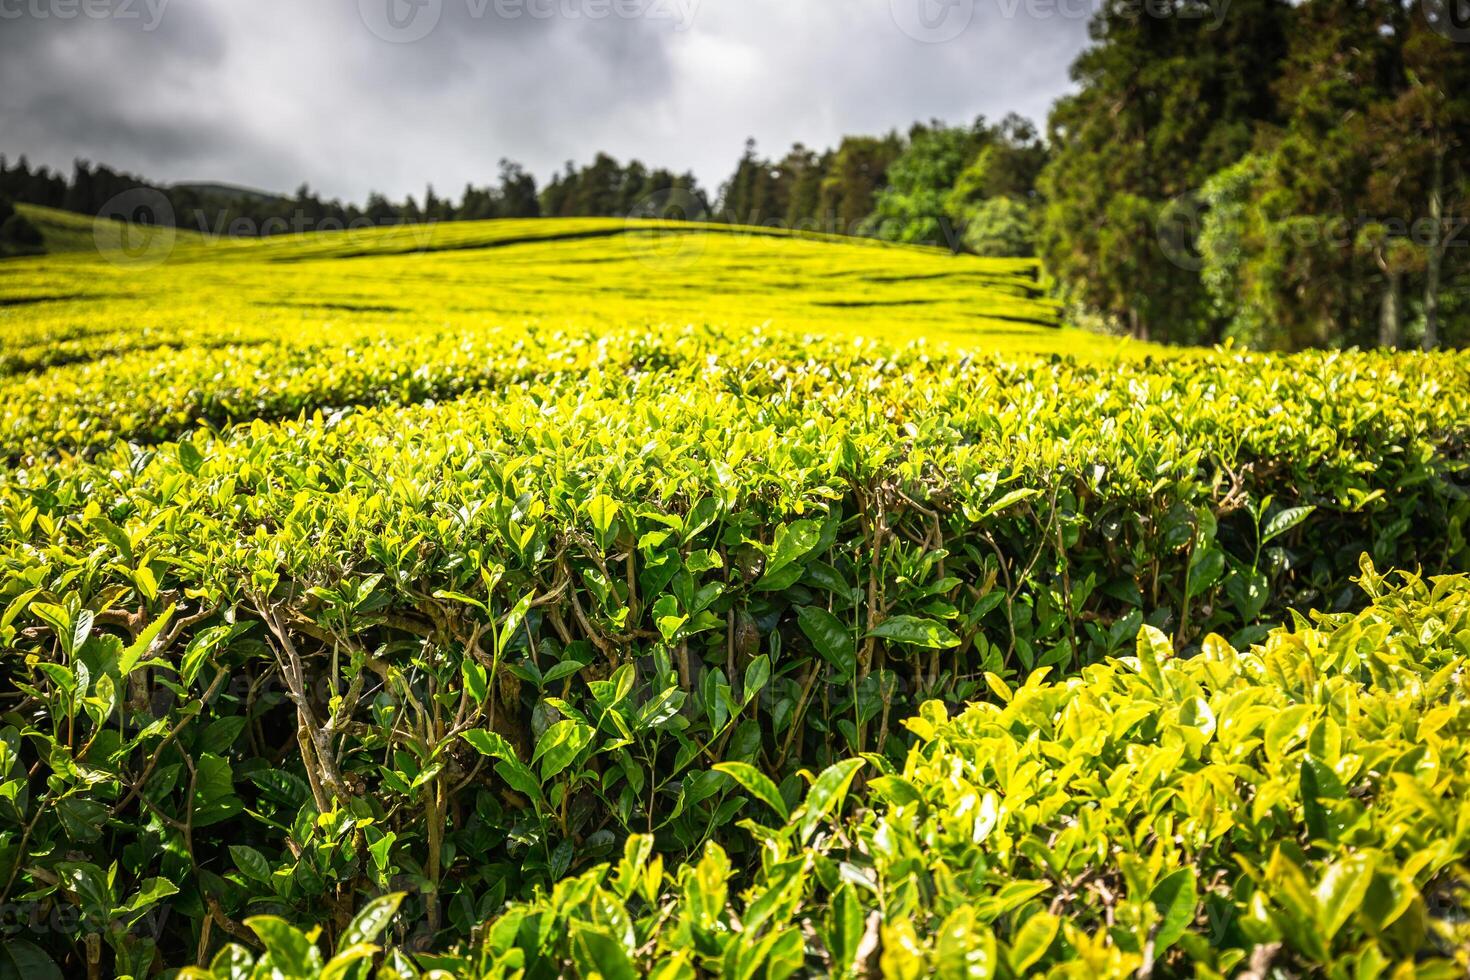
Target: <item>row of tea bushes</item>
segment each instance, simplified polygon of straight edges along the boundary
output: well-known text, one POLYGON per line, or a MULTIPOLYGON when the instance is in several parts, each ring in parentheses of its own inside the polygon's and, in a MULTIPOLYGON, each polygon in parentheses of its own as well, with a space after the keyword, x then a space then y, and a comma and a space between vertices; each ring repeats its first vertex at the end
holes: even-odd
MULTIPOLYGON (((1303 976, 1459 978, 1470 968, 1470 671, 1470 577, 1382 577, 1365 563, 1362 583, 1374 600, 1363 613, 1302 619, 1245 651, 1212 636, 1196 657, 1179 658, 1163 635, 1143 630, 1135 654, 1058 681, 1039 670, 1018 686, 990 677, 991 697, 952 718, 932 702, 907 723, 919 740, 900 768, 874 756, 837 763, 785 794, 754 767, 720 766, 735 792, 746 798, 736 856, 711 841, 691 863, 667 867, 646 835, 628 837, 620 860, 582 873, 492 919, 464 954, 378 957, 387 976, 661 978, 830 976, 947 977, 1303 976)), ((343 964, 376 956, 355 924, 332 961, 278 919, 251 922, 267 954, 230 946, 200 978, 348 976, 343 964)), ((362 914, 381 931, 398 905, 391 896, 362 914)))
MULTIPOLYGON (((96 453, 119 439, 151 445, 188 436, 197 429, 378 405, 405 405, 517 384, 579 379, 589 371, 633 374, 655 370, 696 377, 716 361, 734 373, 765 374, 773 364, 789 367, 796 376, 829 368, 832 383, 865 386, 897 411, 926 397, 925 383, 940 375, 982 391, 995 381, 1004 383, 995 411, 1003 415, 1013 403, 1006 388, 1019 385, 1018 404, 1039 392, 1065 399, 1074 375, 1114 379, 1112 397, 1145 403, 1164 396, 1217 401, 1223 418, 1243 409, 1255 414, 1261 431, 1243 445, 1280 441, 1286 428, 1315 427, 1318 433, 1300 449, 1314 455, 1330 450, 1339 413, 1348 449, 1359 446, 1374 407, 1383 408, 1388 435, 1404 431, 1403 412, 1417 409, 1429 413, 1410 433, 1432 437, 1452 404, 1435 404, 1441 392, 1455 399, 1470 375, 1470 359, 1456 352, 1428 356, 1344 352, 1273 356, 1221 352, 1168 355, 1157 360, 1135 354, 1055 359, 1061 387, 1027 369, 1020 378, 1013 371, 1032 362, 1014 355, 971 356, 940 353, 920 342, 906 346, 818 337, 776 329, 642 327, 562 320, 553 325, 395 325, 390 316, 346 317, 329 332, 306 332, 302 323, 270 320, 158 326, 93 334, 72 318, 35 345, 11 344, 0 356, 0 459, 14 464, 69 453, 96 453), (1323 415, 1304 417, 1298 411, 1325 402, 1323 415), (1202 362, 1210 373, 1194 376, 1202 362)), ((1087 413, 1087 404, 1048 407, 1087 413)), ((1162 430, 1171 433, 1189 420, 1177 419, 1162 430)))

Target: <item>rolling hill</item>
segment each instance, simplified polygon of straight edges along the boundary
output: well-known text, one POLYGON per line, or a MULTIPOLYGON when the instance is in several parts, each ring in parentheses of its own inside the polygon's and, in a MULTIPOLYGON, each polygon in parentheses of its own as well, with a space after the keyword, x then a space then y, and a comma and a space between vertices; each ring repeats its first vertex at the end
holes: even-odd
MULTIPOLYGON (((27 204, 19 204, 15 208, 41 232, 46 253, 95 253, 100 249, 112 251, 131 247, 127 236, 131 235, 146 239, 154 233, 152 229, 136 228, 123 222, 95 218, 73 212, 27 204)), ((200 242, 205 237, 189 230, 178 230, 172 233, 182 242, 200 242)))
POLYGON ((941 347, 1024 355, 1067 353, 1106 359, 1140 347, 1059 326, 1057 304, 1041 295, 1034 262, 953 256, 940 250, 719 225, 600 219, 495 221, 378 228, 254 239, 214 239, 166 229, 107 225, 99 240, 87 219, 51 212, 37 214, 55 254, 0 262, 0 427, 14 452, 57 444, 93 449, 117 437, 167 439, 185 433, 201 419, 224 425, 352 404, 401 404, 460 396, 523 374, 506 360, 521 347, 566 346, 573 361, 603 343, 690 329, 734 336, 762 330, 787 337, 852 338, 894 346, 920 341, 941 347))
POLYGON ((97 248, 92 220, 59 212, 28 209, 55 255, 9 261, 0 275, 0 304, 15 309, 0 323, 11 348, 44 345, 57 337, 150 335, 157 340, 207 344, 308 335, 313 342, 379 331, 398 333, 534 321, 751 326, 767 323, 787 329, 904 340, 922 338, 973 347, 1028 352, 1111 352, 1119 348, 1116 340, 1060 328, 1058 306, 1041 294, 1033 261, 955 256, 941 250, 715 225, 596 219, 467 222, 247 239, 216 239, 165 229, 108 228, 102 251, 97 248))

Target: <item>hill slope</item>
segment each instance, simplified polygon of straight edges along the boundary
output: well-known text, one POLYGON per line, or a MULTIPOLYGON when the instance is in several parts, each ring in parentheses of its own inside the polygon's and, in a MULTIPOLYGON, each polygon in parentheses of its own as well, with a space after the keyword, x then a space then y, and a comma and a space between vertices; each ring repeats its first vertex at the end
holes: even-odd
MULTIPOLYGON (((47 253, 96 253, 98 249, 119 250, 134 246, 128 236, 147 238, 154 233, 152 229, 134 228, 123 222, 98 219, 68 211, 20 203, 16 208, 41 232, 47 253)), ((181 230, 172 233, 180 242, 193 243, 202 241, 204 237, 193 231, 181 230)))
POLYGON ((21 259, 0 263, 0 428, 13 454, 64 446, 89 452, 120 437, 151 442, 176 438, 205 418, 216 426, 360 404, 403 404, 457 397, 526 376, 526 350, 590 367, 606 344, 686 329, 736 337, 761 330, 788 337, 854 337, 896 345, 915 340, 1010 354, 1069 353, 1108 359, 1142 348, 1057 326, 1057 305, 1040 295, 1032 262, 959 257, 937 250, 725 226, 599 219, 458 223, 245 239, 207 239, 162 229, 130 229, 124 246, 21 259))
POLYGON ((87 219, 53 212, 42 216, 49 246, 72 253, 8 262, 0 276, 0 304, 27 309, 0 322, 10 345, 34 345, 54 336, 133 335, 144 325, 160 341, 214 344, 310 333, 313 340, 381 329, 412 332, 532 321, 751 326, 766 323, 789 329, 905 340, 920 337, 971 346, 1029 352, 1112 352, 1117 341, 1058 328, 1057 305, 1040 294, 1032 261, 956 256, 937 250, 725 226, 595 219, 472 222, 226 240, 158 230, 135 230, 127 249, 99 254, 87 219))

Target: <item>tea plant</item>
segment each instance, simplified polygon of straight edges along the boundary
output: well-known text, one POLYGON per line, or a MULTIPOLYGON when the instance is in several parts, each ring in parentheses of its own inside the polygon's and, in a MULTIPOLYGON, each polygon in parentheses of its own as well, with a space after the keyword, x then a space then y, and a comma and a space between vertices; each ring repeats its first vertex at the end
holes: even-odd
MULTIPOLYGON (((1361 614, 1325 616, 1272 632, 1261 645, 1242 651, 1213 636, 1195 658, 1179 658, 1161 633, 1143 630, 1133 655, 1056 682, 1042 669, 1015 687, 989 677, 993 698, 952 718, 935 702, 906 722, 920 740, 899 768, 878 756, 841 762, 814 777, 793 811, 761 772, 734 764, 720 769, 758 805, 739 825, 759 856, 749 876, 713 841, 696 861, 667 870, 648 835, 629 836, 618 861, 591 869, 487 922, 473 947, 455 956, 388 955, 381 976, 551 977, 854 976, 1080 977, 1281 975, 1459 977, 1470 967, 1470 929, 1463 910, 1470 885, 1470 788, 1465 756, 1470 727, 1470 577, 1390 582, 1365 564, 1363 582, 1374 602, 1361 614), (855 775, 865 767, 873 774, 859 803, 847 803, 855 775)), ((298 937, 289 961, 263 933, 271 964, 285 977, 326 976, 315 948, 298 937)), ((249 977, 250 952, 232 947, 201 978, 249 977)))

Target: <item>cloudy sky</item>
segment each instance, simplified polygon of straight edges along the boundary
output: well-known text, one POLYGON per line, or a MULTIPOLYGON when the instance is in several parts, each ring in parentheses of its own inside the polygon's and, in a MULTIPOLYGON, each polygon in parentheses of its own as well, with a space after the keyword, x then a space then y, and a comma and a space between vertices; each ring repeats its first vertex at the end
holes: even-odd
POLYGON ((456 197, 466 182, 490 183, 499 157, 515 158, 543 179, 569 159, 585 161, 598 150, 678 170, 692 169, 711 190, 729 175, 748 135, 773 156, 797 140, 820 149, 847 133, 876 133, 931 117, 957 122, 1014 110, 1042 122, 1049 102, 1068 88, 1067 66, 1085 44, 1089 0, 0 0, 0 153, 66 169, 79 156, 165 181, 216 180, 288 193, 305 180, 321 193, 361 201, 370 190, 419 196, 426 181, 456 197))

